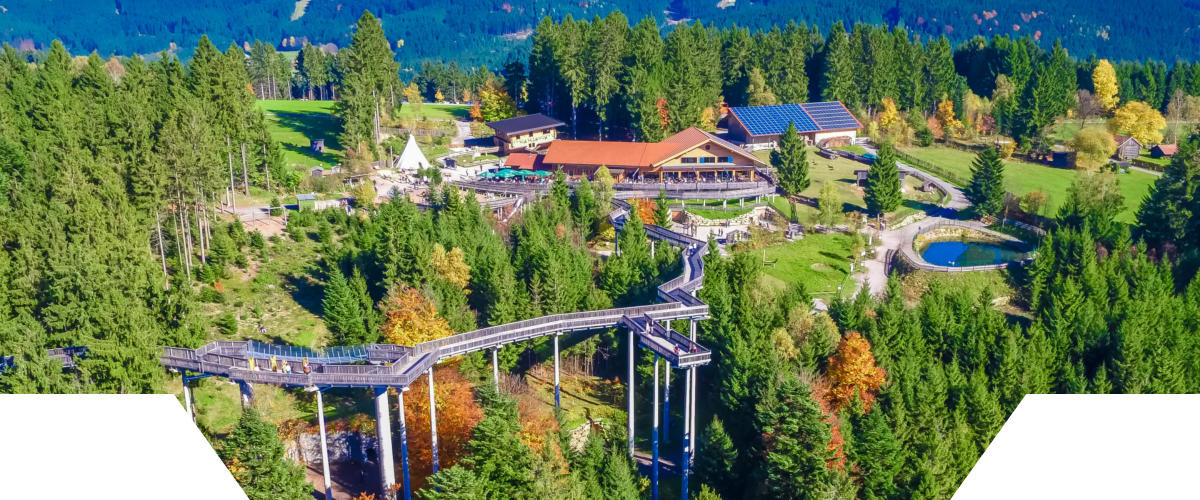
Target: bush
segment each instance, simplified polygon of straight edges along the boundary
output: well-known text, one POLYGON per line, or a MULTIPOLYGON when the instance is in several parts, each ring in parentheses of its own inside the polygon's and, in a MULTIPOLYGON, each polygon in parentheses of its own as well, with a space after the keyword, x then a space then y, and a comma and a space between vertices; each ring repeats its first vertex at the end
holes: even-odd
POLYGON ((235 335, 238 331, 238 322, 236 316, 231 312, 227 312, 219 316, 215 321, 215 325, 221 333, 227 336, 235 335))
POLYGON ((273 197, 270 202, 270 208, 269 212, 271 216, 277 216, 281 215, 283 211, 282 206, 282 201, 277 197, 273 197))
POLYGON ((998 150, 1002 159, 1011 159, 1012 155, 1016 148, 1016 143, 1009 141, 1011 142, 1005 142, 1000 144, 998 150))
POLYGON ((933 144, 934 138, 931 130, 926 125, 918 129, 915 135, 918 145, 924 147, 928 147, 933 144))
POLYGON ((203 287, 199 294, 199 301, 207 303, 221 304, 225 303, 225 298, 223 293, 211 287, 203 287))
POLYGON ((239 253, 234 258, 234 264, 241 269, 246 269, 249 264, 248 258, 245 254, 239 253))
POLYGON ((251 247, 257 250, 263 250, 265 247, 265 240, 262 234, 258 231, 254 231, 249 233, 249 242, 251 247))

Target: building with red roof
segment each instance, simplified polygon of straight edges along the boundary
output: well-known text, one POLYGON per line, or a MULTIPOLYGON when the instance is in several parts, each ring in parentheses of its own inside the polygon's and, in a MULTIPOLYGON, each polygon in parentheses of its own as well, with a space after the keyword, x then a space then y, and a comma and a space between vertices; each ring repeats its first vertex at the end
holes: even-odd
POLYGON ((657 143, 599 141, 557 140, 551 143, 547 152, 542 159, 543 168, 550 170, 562 169, 570 177, 592 177, 600 166, 606 166, 617 180, 633 179, 678 180, 755 179, 755 169, 765 165, 748 151, 693 126, 657 143))

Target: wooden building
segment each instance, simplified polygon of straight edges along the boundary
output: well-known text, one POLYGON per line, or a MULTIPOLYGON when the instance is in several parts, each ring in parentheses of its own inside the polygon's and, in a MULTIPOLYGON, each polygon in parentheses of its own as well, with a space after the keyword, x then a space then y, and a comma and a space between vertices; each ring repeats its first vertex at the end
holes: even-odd
POLYGON ((1178 151, 1178 144, 1160 144, 1153 146, 1150 150, 1151 156, 1154 158, 1172 158, 1178 151))
POLYGON ((561 169, 569 176, 591 178, 600 166, 606 166, 617 181, 634 180, 674 180, 689 181, 756 180, 756 168, 766 166, 754 156, 738 146, 692 126, 658 143, 557 140, 553 142, 542 160, 543 168, 550 170, 561 169))
POLYGON ((1137 158, 1140 154, 1143 145, 1135 139, 1129 136, 1119 135, 1114 135, 1113 137, 1117 145, 1117 150, 1114 157, 1120 160, 1127 160, 1137 158))
POLYGON ((825 147, 845 146, 855 139, 861 124, 840 101, 760 106, 732 107, 726 120, 730 137, 747 145, 753 144, 774 147, 790 122, 807 144, 825 147))
POLYGON ((557 137, 556 128, 565 125, 563 122, 539 113, 490 122, 486 124, 494 130, 494 142, 501 156, 514 152, 535 150, 544 145, 554 141, 557 137))

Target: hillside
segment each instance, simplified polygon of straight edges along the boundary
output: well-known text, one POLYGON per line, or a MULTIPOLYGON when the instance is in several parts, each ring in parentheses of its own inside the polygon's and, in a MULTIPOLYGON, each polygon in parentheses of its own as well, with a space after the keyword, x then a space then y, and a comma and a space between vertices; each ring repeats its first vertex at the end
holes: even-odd
POLYGON ((1004 2, 933 0, 924 1, 864 0, 841 2, 830 0, 764 2, 696 0, 606 0, 554 4, 529 0, 466 0, 451 2, 360 0, 252 0, 234 3, 205 0, 183 4, 138 0, 85 1, 81 0, 32 1, 6 2, 0 10, 0 41, 35 50, 58 38, 74 53, 148 54, 175 47, 184 53, 206 32, 220 47, 261 38, 286 51, 304 43, 346 45, 354 21, 365 8, 379 15, 406 71, 424 59, 455 61, 461 66, 499 65, 513 52, 527 49, 529 31, 542 16, 588 18, 619 9, 633 21, 651 15, 663 25, 697 19, 722 26, 735 24, 756 28, 792 20, 816 24, 823 32, 836 20, 900 24, 925 37, 944 33, 959 42, 976 35, 1030 34, 1047 44, 1059 37, 1074 55, 1092 54, 1116 60, 1155 58, 1170 61, 1200 53, 1200 30, 1193 29, 1200 10, 1198 1, 1162 0, 1155 9, 1127 9, 1122 3, 1019 0, 1004 2))

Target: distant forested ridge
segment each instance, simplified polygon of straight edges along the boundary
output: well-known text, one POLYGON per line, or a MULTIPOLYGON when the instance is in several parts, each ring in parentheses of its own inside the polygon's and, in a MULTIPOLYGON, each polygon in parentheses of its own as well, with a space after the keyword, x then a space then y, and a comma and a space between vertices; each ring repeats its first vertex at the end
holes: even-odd
POLYGON ((22 0, 5 3, 0 16, 0 39, 22 48, 41 49, 57 38, 73 53, 97 51, 102 55, 152 54, 176 46, 184 57, 205 33, 219 46, 267 39, 283 50, 298 50, 304 43, 347 45, 356 18, 366 8, 380 17, 404 70, 412 70, 423 60, 457 61, 458 65, 499 67, 512 53, 528 51, 530 31, 542 17, 587 19, 619 10, 634 21, 650 15, 663 27, 680 20, 697 20, 723 27, 735 25, 756 29, 793 20, 826 29, 836 21, 904 25, 912 35, 927 38, 945 34, 955 43, 980 35, 1031 35, 1047 48, 1058 38, 1070 52, 1117 60, 1160 59, 1168 62, 1200 54, 1199 2, 1183 0, 1164 0, 1149 8, 1131 8, 1123 2, 1084 2, 1020 0, 1004 2, 934 0, 924 1, 902 0, 740 2, 707 0, 612 0, 592 2, 544 2, 528 0, 466 0, 447 2, 360 0, 248 0, 241 2, 196 1, 185 4, 142 0, 95 1, 63 0, 48 2, 22 0))

